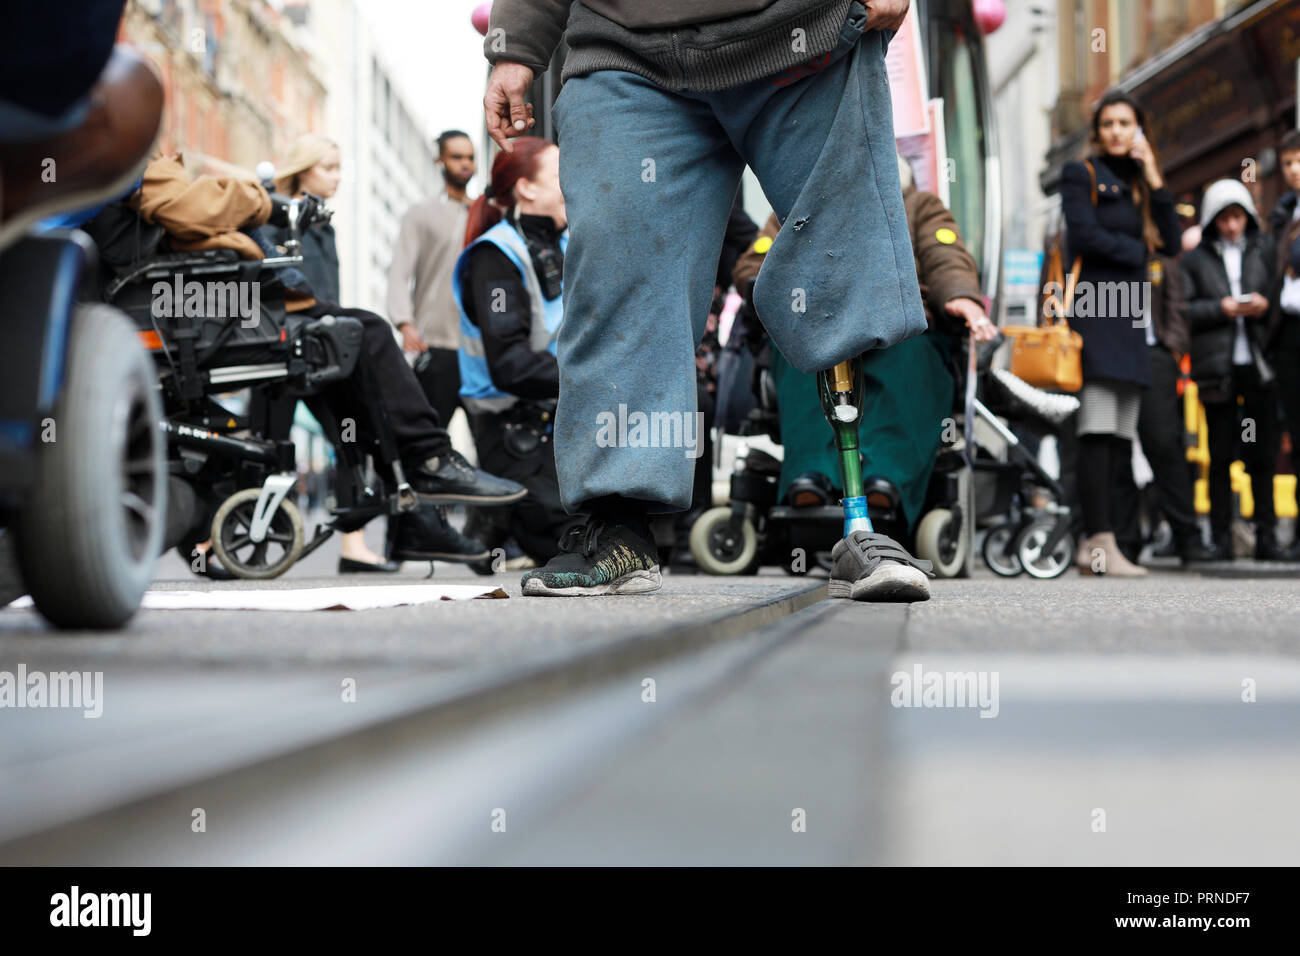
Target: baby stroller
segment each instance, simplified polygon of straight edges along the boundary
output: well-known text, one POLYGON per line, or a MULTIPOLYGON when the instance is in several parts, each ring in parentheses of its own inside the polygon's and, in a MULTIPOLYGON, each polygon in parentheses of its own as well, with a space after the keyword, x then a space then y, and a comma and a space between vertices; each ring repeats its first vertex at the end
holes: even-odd
POLYGON ((279 273, 302 262, 298 237, 311 223, 327 221, 333 213, 316 197, 293 199, 272 195, 272 224, 288 228, 290 236, 285 255, 257 260, 244 259, 232 250, 165 252, 163 231, 119 209, 120 220, 96 224, 102 232, 134 232, 128 261, 105 259, 101 296, 133 319, 143 342, 155 360, 162 399, 170 500, 165 538, 197 573, 208 574, 205 557, 194 546, 210 538, 222 566, 236 578, 273 579, 320 546, 333 532, 357 529, 377 515, 414 509, 417 497, 403 479, 388 424, 381 421, 379 459, 394 470, 396 495, 388 496, 370 487, 364 479, 365 456, 354 443, 340 441, 341 428, 323 401, 314 400, 322 388, 354 373, 362 350, 362 323, 353 317, 310 317, 286 311, 287 290, 279 273), (272 413, 279 400, 305 399, 339 454, 339 468, 351 476, 353 493, 307 541, 301 515, 290 493, 297 485, 295 447, 272 413), (221 396, 250 389, 248 408, 236 414, 221 396))
MULTIPOLYGON (((980 551, 986 564, 997 575, 1011 577, 1024 573, 1043 580, 1061 576, 1073 564, 1075 543, 1071 527, 1072 517, 1061 486, 1026 448, 1013 429, 1017 424, 1059 426, 1079 408, 1077 398, 1048 393, 1029 385, 1005 369, 984 369, 972 354, 960 413, 961 439, 940 451, 931 482, 928 509, 916 526, 916 554, 933 562, 937 577, 968 577, 977 529, 987 528, 980 551)), ((990 358, 1001 338, 987 351, 990 358)))

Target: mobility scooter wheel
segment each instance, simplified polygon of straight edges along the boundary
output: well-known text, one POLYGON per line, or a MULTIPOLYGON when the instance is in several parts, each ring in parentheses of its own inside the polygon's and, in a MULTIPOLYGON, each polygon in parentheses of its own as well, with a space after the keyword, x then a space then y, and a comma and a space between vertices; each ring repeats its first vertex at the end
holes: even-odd
POLYGON ((969 547, 969 541, 966 522, 956 522, 952 511, 945 508, 936 508, 923 516, 918 526, 916 536, 916 553, 919 558, 932 562, 934 574, 939 578, 953 578, 960 575, 965 564, 969 547))
POLYGON ((747 516, 741 524, 740 535, 733 532, 729 525, 732 508, 724 506, 711 509, 700 516, 692 527, 690 535, 691 552, 699 568, 707 573, 715 575, 740 575, 755 573, 759 564, 757 532, 752 521, 747 516))
POLYGON ((263 537, 258 541, 253 540, 253 529, 258 503, 262 493, 262 488, 249 488, 233 494, 223 502, 213 519, 212 532, 213 548, 223 567, 239 578, 260 580, 275 578, 290 568, 302 554, 304 540, 303 522, 298 508, 288 498, 281 500, 271 515, 263 537))
POLYGON ((1016 577, 1024 572, 1024 568, 1014 547, 1018 539, 1019 522, 1005 522, 990 529, 985 536, 982 548, 982 556, 988 568, 1000 577, 1016 577))
POLYGON ((59 628, 115 628, 132 617, 154 575, 162 544, 167 495, 161 408, 156 389, 158 376, 129 321, 115 309, 105 305, 87 305, 76 309, 68 351, 65 387, 55 407, 52 437, 37 448, 37 476, 30 501, 17 522, 17 558, 24 582, 39 612, 59 628))
POLYGON ((26 593, 18 566, 13 530, 0 528, 0 609, 26 593))
POLYGON ((1056 518, 1041 518, 1030 523, 1018 536, 1012 548, 1029 576, 1040 579, 1052 579, 1063 575, 1075 561, 1075 537, 1071 534, 1065 534, 1050 553, 1044 553, 1043 548, 1056 524, 1056 518))

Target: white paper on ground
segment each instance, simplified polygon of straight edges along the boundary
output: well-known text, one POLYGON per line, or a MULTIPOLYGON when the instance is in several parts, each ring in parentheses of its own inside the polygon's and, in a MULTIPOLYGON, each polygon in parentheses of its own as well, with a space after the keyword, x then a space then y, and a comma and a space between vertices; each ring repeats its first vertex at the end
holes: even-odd
MULTIPOLYGON (((194 591, 147 591, 141 607, 153 609, 192 610, 196 609, 295 611, 331 610, 357 610, 414 605, 444 600, 464 600, 480 598, 508 598, 507 594, 498 587, 470 585, 419 585, 389 586, 379 585, 300 589, 224 590, 194 591)), ((32 606, 31 598, 24 596, 8 606, 16 608, 32 606)))

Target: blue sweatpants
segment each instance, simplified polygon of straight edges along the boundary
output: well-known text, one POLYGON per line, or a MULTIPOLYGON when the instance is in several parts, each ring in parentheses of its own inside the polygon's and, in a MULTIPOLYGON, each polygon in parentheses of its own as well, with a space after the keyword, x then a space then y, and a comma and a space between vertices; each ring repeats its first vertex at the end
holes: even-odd
POLYGON ((899 180, 885 54, 891 33, 862 30, 850 19, 835 51, 786 73, 714 93, 669 90, 628 71, 600 71, 567 81, 555 105, 561 177, 571 231, 564 272, 565 313, 559 336, 560 395, 555 426, 555 447, 562 504, 573 513, 593 498, 615 495, 649 501, 653 513, 689 508, 697 447, 695 349, 704 332, 726 223, 745 164, 752 167, 783 227, 767 255, 753 292, 756 309, 779 350, 801 372, 813 372, 925 332, 926 326, 899 180))

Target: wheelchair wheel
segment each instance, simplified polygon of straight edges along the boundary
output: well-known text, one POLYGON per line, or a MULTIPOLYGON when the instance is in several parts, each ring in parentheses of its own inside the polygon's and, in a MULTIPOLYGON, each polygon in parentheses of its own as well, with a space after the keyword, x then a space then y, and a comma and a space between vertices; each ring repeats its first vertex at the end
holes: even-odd
POLYGON ((1075 560, 1075 540, 1072 534, 1065 534, 1051 552, 1044 554, 1043 547, 1056 524, 1055 518, 1040 518, 1028 525, 1019 535, 1013 545, 1013 549, 1024 569, 1030 576, 1040 579, 1052 579, 1062 576, 1075 560))
POLYGON ((757 532, 752 521, 746 518, 742 524, 740 534, 736 535, 729 528, 732 507, 724 506, 711 509, 700 516, 691 528, 690 537, 691 552, 699 568, 706 573, 725 576, 751 574, 756 572, 759 563, 757 532))
POLYGON ((271 517, 265 537, 259 542, 253 541, 250 534, 256 508, 261 492, 261 488, 249 488, 236 493, 223 502, 213 519, 212 532, 213 548, 223 567, 239 578, 261 580, 274 578, 282 574, 296 562, 303 550, 304 534, 303 523, 298 508, 286 498, 282 500, 271 517))
POLYGON ((40 613, 59 628, 117 628, 133 616, 155 572, 162 546, 167 496, 161 404, 156 390, 157 374, 128 320, 114 308, 102 304, 77 307, 67 353, 66 382, 53 414, 54 440, 41 443, 36 452, 37 477, 29 500, 16 525, 17 556, 24 583, 40 613))
POLYGON ((1024 572, 1024 567, 1013 545, 1017 543, 1019 522, 1005 522, 990 529, 985 536, 982 548, 982 556, 987 566, 996 574, 1003 577, 1016 577, 1024 572))
POLYGON ((13 530, 0 527, 0 609, 26 593, 18 566, 13 530))
POLYGON ((955 523, 952 511, 945 508, 937 508, 925 514, 918 525, 916 536, 917 542, 916 549, 917 557, 932 562, 935 575, 939 578, 952 578, 960 576, 966 563, 969 549, 968 522, 955 523))

